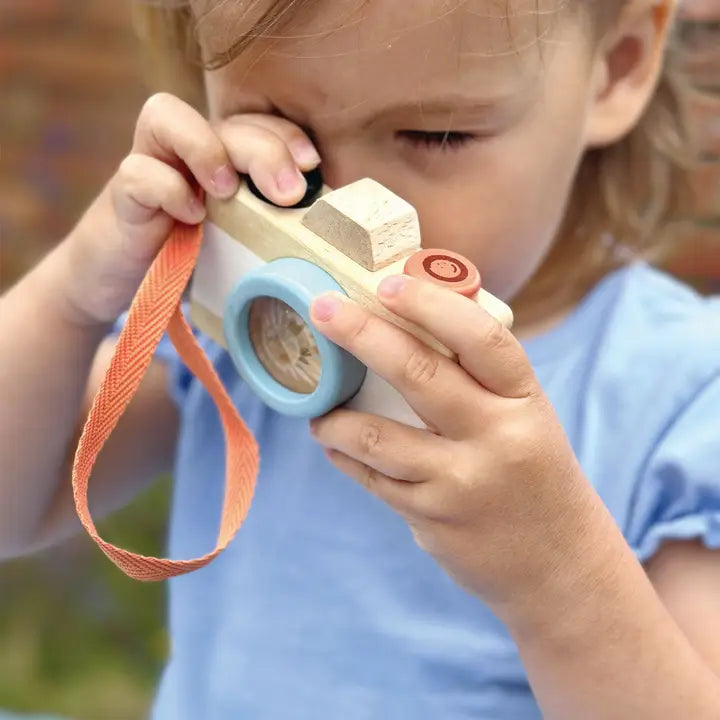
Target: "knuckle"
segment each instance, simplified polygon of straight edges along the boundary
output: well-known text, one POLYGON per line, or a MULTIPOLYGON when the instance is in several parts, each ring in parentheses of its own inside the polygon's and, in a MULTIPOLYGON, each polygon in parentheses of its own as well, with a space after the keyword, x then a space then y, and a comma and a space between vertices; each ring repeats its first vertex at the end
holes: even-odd
POLYGON ((370 329, 371 317, 368 313, 363 313, 349 330, 347 339, 349 344, 353 346, 361 344, 364 338, 370 329))
POLYGON ((192 148, 187 159, 188 166, 195 167, 205 165, 212 169, 226 162, 226 155, 224 147, 218 138, 211 131, 194 141, 192 148))
POLYGON ((248 123, 264 128, 286 140, 291 140, 305 137, 305 133, 298 125, 287 118, 259 113, 251 113, 243 116, 248 123))
POLYGON ((373 468, 368 466, 364 466, 361 480, 363 485, 371 492, 376 493, 381 482, 382 476, 380 472, 373 468))
POLYGON ((433 503, 424 506, 424 516, 431 521, 441 523, 455 522, 460 517, 476 505, 475 490, 471 477, 452 463, 444 472, 444 482, 448 490, 441 496, 435 497, 433 503))
POLYGON ((156 116, 163 114, 175 100, 174 96, 166 92, 158 92, 151 95, 144 103, 141 109, 140 115, 140 119, 145 121, 156 116))
POLYGON ((258 151, 263 156, 263 161, 277 169, 289 164, 294 164, 294 161, 285 143, 278 136, 264 138, 259 146, 258 151))
POLYGON ((485 329, 482 343, 483 347, 491 351, 496 351, 504 347, 507 342, 507 332, 500 322, 493 318, 485 329))
POLYGON ((220 121, 215 125, 217 134, 225 141, 238 143, 242 142, 254 145, 261 145, 267 138, 273 134, 265 127, 249 121, 243 117, 234 116, 220 121))
POLYGON ((539 389, 533 375, 528 376, 527 369, 524 364, 519 364, 516 372, 517 376, 523 378, 518 384, 516 396, 517 399, 524 399, 532 401, 538 401, 540 393, 539 389))
POLYGON ((168 93, 160 92, 152 95, 146 100, 142 107, 136 124, 134 136, 134 147, 143 147, 150 143, 159 143, 159 135, 163 134, 164 125, 170 127, 167 117, 176 120, 177 110, 171 110, 170 106, 177 99, 168 93))
POLYGON ((279 126, 280 133, 287 144, 300 142, 311 143, 311 141, 307 133, 303 131, 300 127, 291 122, 288 121, 279 126))
POLYGON ((437 373, 439 365, 439 358, 427 350, 417 347, 410 354, 404 368, 404 379, 412 385, 421 387, 426 385, 432 381, 437 373))
POLYGON ((441 524, 454 523, 476 512, 478 505, 479 462, 475 448, 455 445, 437 458, 433 475, 442 478, 442 492, 437 492, 437 488, 431 483, 423 483, 418 486, 417 508, 421 516, 428 521, 441 524))
POLYGON ((494 431, 494 443, 497 447, 501 448, 508 464, 517 467, 522 467, 531 459, 536 451, 542 450, 536 447, 538 437, 522 418, 506 418, 503 422, 498 423, 494 431))
POLYGON ((445 464, 446 469, 445 473, 450 486, 456 488, 459 494, 463 495, 471 491, 474 484, 474 475, 470 468, 469 463, 460 458, 456 457, 445 464))
POLYGON ((361 429, 359 439, 360 448, 363 453, 370 456, 376 454, 380 448, 382 436, 382 430, 380 424, 369 420, 361 429))
POLYGON ((121 187, 127 188, 135 185, 144 177, 143 168, 145 164, 142 156, 136 153, 132 153, 123 158, 119 165, 116 173, 116 177, 121 187))
POLYGON ((261 153, 268 158, 275 161, 285 160, 290 156, 289 151, 285 143, 281 137, 267 128, 256 126, 248 126, 248 130, 257 146, 258 153, 261 153))
POLYGON ((174 199, 181 199, 184 201, 188 201, 193 194, 189 184, 178 172, 173 172, 168 174, 166 181, 167 187, 166 185, 165 191, 170 198, 174 199))
POLYGON ((443 493, 434 492, 433 489, 421 484, 416 489, 412 511, 414 517, 425 522, 436 523, 446 523, 454 518, 453 503, 447 492, 443 493))

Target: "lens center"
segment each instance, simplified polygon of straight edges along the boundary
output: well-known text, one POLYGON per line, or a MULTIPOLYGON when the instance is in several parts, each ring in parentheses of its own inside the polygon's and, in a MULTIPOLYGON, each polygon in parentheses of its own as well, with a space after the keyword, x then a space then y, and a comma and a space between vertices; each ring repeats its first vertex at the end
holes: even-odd
POLYGON ((316 389, 320 380, 321 362, 319 351, 311 330, 302 318, 290 306, 276 298, 262 297, 253 301, 249 314, 249 336, 258 359, 265 369, 276 381, 289 390, 301 394, 312 394, 316 389))

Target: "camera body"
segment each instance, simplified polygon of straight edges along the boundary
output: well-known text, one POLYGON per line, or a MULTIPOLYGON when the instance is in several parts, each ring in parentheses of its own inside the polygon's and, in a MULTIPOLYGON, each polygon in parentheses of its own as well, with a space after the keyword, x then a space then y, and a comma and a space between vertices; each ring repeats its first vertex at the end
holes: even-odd
POLYGON ((255 392, 272 408, 283 414, 307 418, 320 416, 342 404, 422 427, 422 423, 392 387, 314 329, 309 320, 309 307, 315 297, 327 291, 341 292, 370 311, 407 330, 435 350, 451 358, 454 354, 422 329, 388 312, 377 297, 377 287, 386 276, 406 273, 445 285, 469 297, 509 327, 513 316, 507 305, 481 288, 479 274, 469 261, 454 253, 438 250, 422 250, 417 212, 410 204, 369 178, 333 191, 324 186, 310 208, 279 208, 263 200, 245 182, 234 198, 224 201, 208 198, 203 244, 190 288, 190 314, 192 323, 228 350, 239 372, 255 392))

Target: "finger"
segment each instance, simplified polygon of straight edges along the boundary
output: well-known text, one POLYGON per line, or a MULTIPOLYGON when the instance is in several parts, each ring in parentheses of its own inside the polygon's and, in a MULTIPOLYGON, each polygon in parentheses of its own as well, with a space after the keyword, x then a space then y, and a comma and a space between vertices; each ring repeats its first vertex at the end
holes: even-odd
POLYGON ((393 479, 374 469, 338 451, 330 449, 325 452, 331 463, 344 474, 358 482, 372 494, 387 504, 400 514, 407 517, 414 514, 414 496, 422 486, 414 483, 393 479))
POLYGON ((306 171, 317 167, 321 161, 318 151, 309 136, 296 124, 284 118, 275 115, 261 114, 245 114, 238 116, 234 116, 225 121, 232 123, 237 121, 263 128, 274 133, 283 140, 300 169, 306 171))
POLYGON ((197 224, 205 217, 205 208, 180 172, 159 160, 146 155, 130 154, 121 163, 112 186, 112 199, 119 219, 131 225, 139 225, 149 222, 157 213, 159 209, 164 210, 169 216, 188 224, 197 224))
POLYGON ((424 430, 413 428, 385 418, 343 409, 339 409, 311 422, 311 431, 318 442, 327 448, 339 451, 391 478, 416 483, 425 482, 441 476, 452 463, 454 444, 450 441, 424 430))
POLYGON ((185 164, 199 184, 210 194, 219 198, 230 198, 239 188, 239 179, 236 171, 223 144, 206 119, 196 110, 178 98, 168 93, 158 93, 147 100, 141 111, 136 127, 132 152, 151 156, 179 170, 185 164))
POLYGON ((240 121, 224 123, 218 127, 219 134, 233 164, 239 172, 250 175, 261 192, 269 199, 281 205, 291 205, 300 200, 306 192, 307 184, 294 158, 282 137, 265 127, 240 121))
POLYGON ((476 303, 463 296, 428 282, 405 276, 394 276, 382 282, 378 291, 378 296, 386 307, 394 313, 420 326, 457 354, 461 366, 482 385, 493 393, 510 398, 523 398, 537 391, 537 381, 526 354, 513 334, 496 319, 476 303))
POLYGON ((370 312, 343 296, 331 293, 315 300, 311 308, 311 319, 318 330, 335 343, 349 351, 371 370, 386 380, 398 390, 417 414, 443 435, 453 438, 461 437, 478 425, 483 390, 459 365, 435 351, 404 330, 370 312))

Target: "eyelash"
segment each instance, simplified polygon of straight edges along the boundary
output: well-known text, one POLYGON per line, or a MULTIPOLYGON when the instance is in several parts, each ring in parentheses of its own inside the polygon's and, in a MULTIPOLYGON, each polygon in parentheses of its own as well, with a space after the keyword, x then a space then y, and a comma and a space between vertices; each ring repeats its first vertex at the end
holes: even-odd
POLYGON ((411 130, 404 130, 396 133, 396 137, 402 141, 419 148, 444 152, 448 152, 460 149, 476 139, 475 135, 471 133, 465 132, 436 131, 430 132, 411 130))

